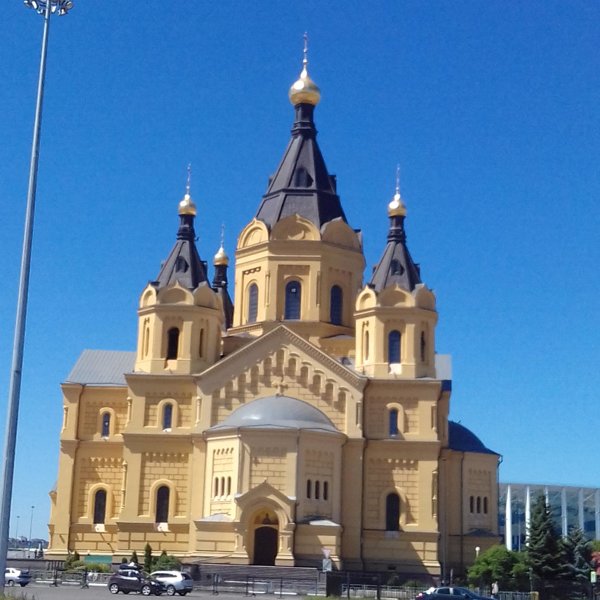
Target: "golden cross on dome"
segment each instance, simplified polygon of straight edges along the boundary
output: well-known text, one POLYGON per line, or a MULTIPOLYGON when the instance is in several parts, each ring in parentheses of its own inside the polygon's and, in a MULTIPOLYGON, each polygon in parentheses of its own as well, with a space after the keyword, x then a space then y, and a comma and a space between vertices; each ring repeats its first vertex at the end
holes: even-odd
POLYGON ((309 33, 305 32, 303 37, 304 39, 303 60, 303 65, 305 69, 306 69, 308 62, 308 34, 309 33))
POLYGON ((396 185, 395 190, 396 194, 399 194, 400 192, 400 164, 398 163, 396 167, 396 185))
POLYGON ((221 232, 220 245, 222 249, 224 246, 224 233, 225 227, 224 223, 222 223, 221 228, 221 232))
POLYGON ((191 163, 188 163, 187 170, 187 171, 186 194, 189 195, 190 194, 191 180, 191 163))

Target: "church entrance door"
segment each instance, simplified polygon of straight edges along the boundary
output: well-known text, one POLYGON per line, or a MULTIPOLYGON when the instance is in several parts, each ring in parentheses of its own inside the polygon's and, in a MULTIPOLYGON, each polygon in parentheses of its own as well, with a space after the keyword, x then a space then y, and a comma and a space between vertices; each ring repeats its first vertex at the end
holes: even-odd
POLYGON ((277 555, 278 543, 278 530, 272 527, 265 526, 256 528, 254 536, 254 560, 253 564, 257 565, 270 566, 275 565, 275 559, 277 555))

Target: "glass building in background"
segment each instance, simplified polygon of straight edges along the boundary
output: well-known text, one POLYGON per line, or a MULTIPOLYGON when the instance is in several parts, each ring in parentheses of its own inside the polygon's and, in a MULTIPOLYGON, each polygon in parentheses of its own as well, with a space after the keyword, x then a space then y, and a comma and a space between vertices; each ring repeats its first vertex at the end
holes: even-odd
POLYGON ((600 540, 600 488, 590 488, 554 485, 511 483, 499 483, 499 532, 508 550, 524 550, 527 540, 527 532, 529 525, 531 508, 538 496, 543 495, 550 508, 557 529, 564 537, 572 528, 580 528, 590 540, 600 540))

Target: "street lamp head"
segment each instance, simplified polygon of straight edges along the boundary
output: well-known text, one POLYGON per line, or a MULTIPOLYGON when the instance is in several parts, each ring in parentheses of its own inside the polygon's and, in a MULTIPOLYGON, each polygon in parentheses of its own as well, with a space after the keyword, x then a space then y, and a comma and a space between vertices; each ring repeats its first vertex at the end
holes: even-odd
POLYGON ((39 14, 44 14, 49 6, 51 14, 66 15, 73 6, 72 0, 24 0, 24 3, 27 7, 32 8, 39 14))

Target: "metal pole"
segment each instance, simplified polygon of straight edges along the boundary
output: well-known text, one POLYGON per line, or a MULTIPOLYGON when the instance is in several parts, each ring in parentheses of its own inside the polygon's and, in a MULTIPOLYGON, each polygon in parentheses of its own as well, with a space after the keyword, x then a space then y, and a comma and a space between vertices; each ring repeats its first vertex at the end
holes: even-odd
POLYGON ((35 506, 33 505, 32 504, 31 509, 30 525, 29 532, 29 545, 31 549, 32 528, 33 516, 33 514, 35 506))
POLYGON ((8 545, 9 525, 13 479, 20 391, 29 279, 36 190, 44 84, 51 5, 48 1, 45 8, 43 33, 35 113, 25 223, 17 306, 12 365, 9 388, 8 410, 5 439, 2 478, 2 493, 0 499, 0 590, 5 586, 5 571, 8 545))

